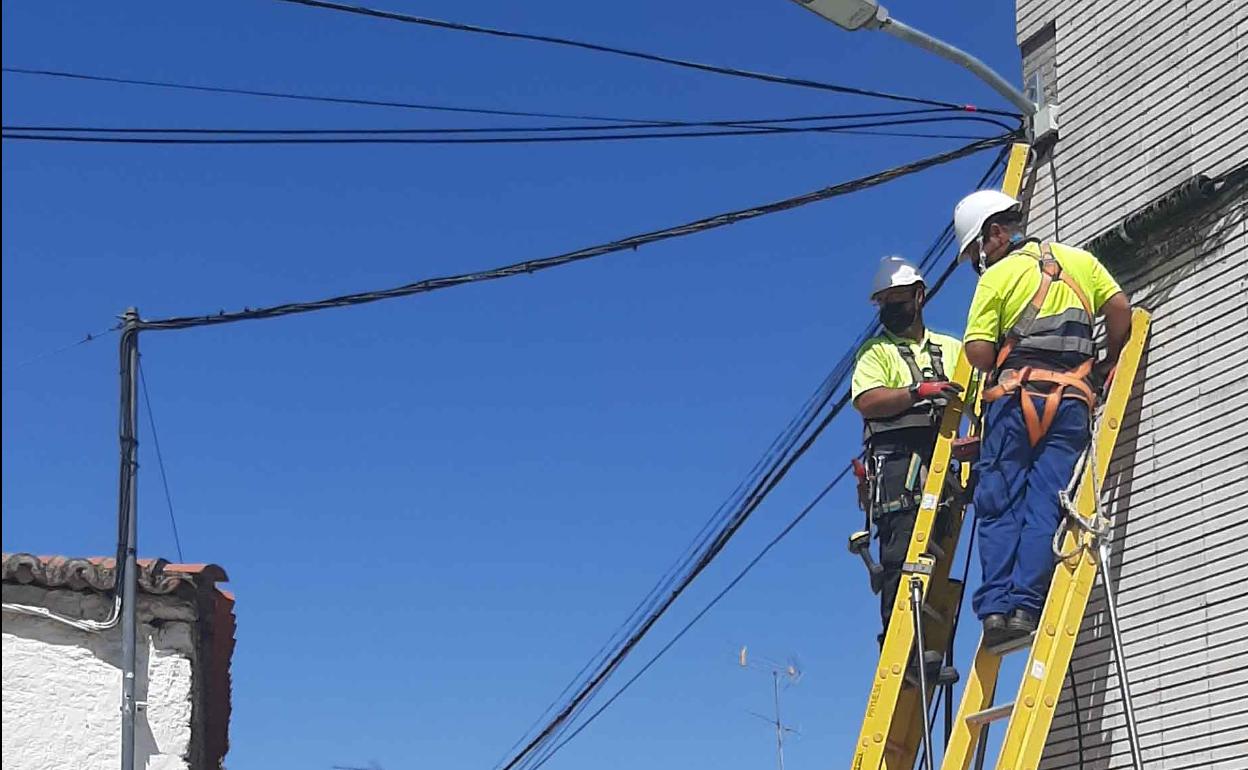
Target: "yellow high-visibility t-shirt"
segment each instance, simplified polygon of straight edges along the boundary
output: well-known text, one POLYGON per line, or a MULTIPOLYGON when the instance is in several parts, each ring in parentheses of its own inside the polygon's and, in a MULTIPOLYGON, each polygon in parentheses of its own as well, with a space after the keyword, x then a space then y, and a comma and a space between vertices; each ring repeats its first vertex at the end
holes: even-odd
MULTIPOLYGON (((1017 321, 1034 296, 1040 284, 1041 272, 1037 265, 1041 253, 1039 244, 1032 240, 990 267, 980 276, 971 304, 963 342, 977 341, 1000 342, 1017 321)), ((1085 293, 1095 316, 1105 303, 1122 289, 1098 259, 1089 252, 1053 242, 1050 246, 1053 257, 1059 262, 1064 273, 1076 282, 1085 293)), ((1063 282, 1054 280, 1036 318, 1053 316, 1082 306, 1076 293, 1063 282)))
POLYGON ((951 379, 961 353, 962 343, 954 337, 927 330, 922 340, 913 340, 900 337, 887 332, 869 339, 858 349, 851 384, 851 398, 856 399, 862 393, 877 387, 902 388, 915 383, 910 369, 897 349, 897 345, 904 345, 912 351, 917 366, 923 371, 932 369, 931 357, 927 349, 927 341, 935 343, 942 353, 942 364, 946 377, 951 379))

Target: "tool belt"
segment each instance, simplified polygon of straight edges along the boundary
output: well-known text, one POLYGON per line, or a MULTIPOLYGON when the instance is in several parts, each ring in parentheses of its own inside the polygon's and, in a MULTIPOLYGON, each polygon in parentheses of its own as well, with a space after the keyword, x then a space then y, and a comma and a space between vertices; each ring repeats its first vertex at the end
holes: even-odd
POLYGON ((882 516, 892 514, 901 511, 918 508, 920 504, 920 496, 909 492, 904 492, 896 499, 892 501, 884 503, 877 503, 873 505, 872 513, 873 517, 877 519, 882 516))
POLYGON ((867 527, 883 517, 910 510, 916 510, 920 507, 923 485, 927 471, 927 464, 919 452, 894 451, 869 454, 865 482, 868 493, 860 502, 867 517, 867 527), (899 472, 900 462, 907 461, 904 472, 899 472), (885 465, 890 465, 886 481, 885 465))

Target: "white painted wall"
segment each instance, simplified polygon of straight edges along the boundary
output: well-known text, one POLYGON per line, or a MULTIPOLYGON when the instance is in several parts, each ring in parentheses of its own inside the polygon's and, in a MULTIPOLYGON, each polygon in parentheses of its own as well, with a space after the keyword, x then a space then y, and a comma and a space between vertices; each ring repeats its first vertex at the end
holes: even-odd
MULTIPOLYGON (((1172 223, 1167 231, 1108 265, 1136 303, 1154 313, 1148 353, 1105 485, 1105 500, 1115 519, 1110 574, 1118 586, 1123 639, 1145 764, 1150 770, 1243 770, 1248 767, 1248 566, 1242 554, 1248 526, 1248 384, 1243 377, 1243 342, 1248 335, 1248 193, 1240 192, 1206 215, 1172 223)), ((1062 108, 1061 133, 1052 166, 1041 167, 1032 203, 1030 234, 1081 245, 1196 173, 1215 177, 1248 162, 1248 4, 1243 0, 1184 3, 1167 0, 1017 0, 1018 40, 1025 45, 1024 72, 1044 71, 1047 91, 1062 108), (1042 44, 1048 24, 1054 25, 1052 42, 1042 44)), ((1095 589, 1071 664, 1079 693, 1078 706, 1066 682, 1040 770, 1117 770, 1131 763, 1101 590, 1095 589)))
MULTIPOLYGON (((7 613, 3 617, 3 745, 2 762, 4 770, 114 770, 120 765, 120 631, 116 628, 104 633, 87 633, 49 620, 7 613)), ((164 622, 159 629, 142 623, 138 660, 137 700, 148 703, 139 713, 136 741, 137 765, 148 770, 189 770, 192 725, 194 636, 190 622, 164 622)), ((99 596, 57 590, 56 610, 64 613, 67 604, 99 602, 99 596)))

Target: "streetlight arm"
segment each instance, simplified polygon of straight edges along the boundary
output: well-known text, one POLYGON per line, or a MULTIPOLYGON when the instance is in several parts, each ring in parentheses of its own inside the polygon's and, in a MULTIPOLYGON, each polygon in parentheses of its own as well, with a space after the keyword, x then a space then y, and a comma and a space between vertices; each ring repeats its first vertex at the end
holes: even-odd
POLYGON ((895 37, 923 48, 967 69, 1003 96, 1029 119, 1036 113, 1037 107, 1026 95, 979 59, 962 50, 895 19, 885 13, 878 14, 884 18, 878 20, 878 28, 895 37))

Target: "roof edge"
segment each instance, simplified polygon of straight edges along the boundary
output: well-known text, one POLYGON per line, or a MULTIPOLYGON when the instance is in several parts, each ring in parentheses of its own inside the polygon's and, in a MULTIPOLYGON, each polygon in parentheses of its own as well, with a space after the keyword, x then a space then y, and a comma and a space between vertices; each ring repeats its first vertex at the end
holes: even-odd
MULTIPOLYGON (((28 553, 2 553, 2 583, 67 589, 79 591, 111 592, 115 588, 117 573, 115 559, 100 557, 77 558, 62 556, 39 556, 28 553)), ((216 583, 229 580, 225 570, 217 564, 175 564, 163 559, 140 559, 138 563, 138 588, 145 593, 159 595, 171 594, 186 584, 202 590, 216 588, 216 583)))

